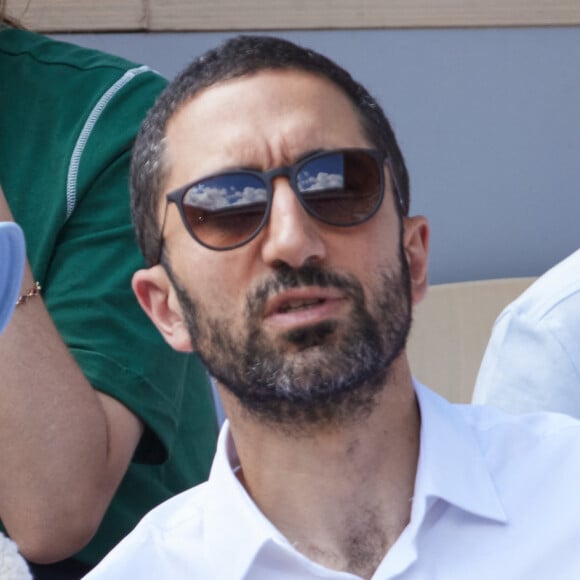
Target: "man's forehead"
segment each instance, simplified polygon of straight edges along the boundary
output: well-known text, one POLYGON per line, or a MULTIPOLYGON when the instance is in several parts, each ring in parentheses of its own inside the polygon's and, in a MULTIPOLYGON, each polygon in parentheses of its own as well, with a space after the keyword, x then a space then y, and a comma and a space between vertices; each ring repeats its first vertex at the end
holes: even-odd
POLYGON ((189 169, 193 171, 193 164, 202 164, 200 177, 209 172, 227 168, 229 156, 234 167, 245 166, 265 169, 270 163, 275 165, 294 161, 306 152, 317 149, 364 146, 368 146, 358 114, 348 96, 331 81, 319 75, 300 70, 275 70, 267 69, 254 74, 219 82, 198 92, 179 109, 167 125, 166 138, 166 150, 169 160, 176 161, 187 152, 189 169), (212 155, 216 156, 216 166, 207 160, 212 155))
MULTIPOLYGON (((210 113, 229 114, 243 113, 245 103, 251 103, 256 100, 276 102, 281 100, 281 93, 289 98, 296 98, 296 91, 289 90, 298 83, 300 87, 299 96, 306 92, 318 93, 322 91, 330 94, 327 98, 335 98, 352 104, 349 98, 343 90, 332 81, 323 75, 299 69, 264 69, 252 73, 218 81, 197 91, 183 102, 168 121, 166 134, 184 122, 184 117, 194 116, 197 112, 202 116, 210 113)), ((204 121, 201 117, 197 122, 204 121)))

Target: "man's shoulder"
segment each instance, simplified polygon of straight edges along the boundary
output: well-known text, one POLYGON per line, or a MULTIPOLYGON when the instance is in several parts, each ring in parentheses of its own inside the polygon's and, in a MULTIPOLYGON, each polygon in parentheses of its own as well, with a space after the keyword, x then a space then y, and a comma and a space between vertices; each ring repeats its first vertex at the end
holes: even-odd
POLYGON ((562 413, 544 411, 521 414, 512 414, 490 405, 451 403, 422 385, 417 385, 423 421, 427 421, 431 427, 431 434, 445 431, 449 440, 460 438, 469 439, 475 445, 470 452, 478 450, 490 465, 492 473, 496 462, 507 461, 516 466, 518 461, 536 463, 549 460, 550 456, 567 449, 576 451, 570 455, 570 466, 580 474, 580 463, 577 459, 577 451, 580 447, 580 420, 562 413))
MULTIPOLYGON (((580 478, 580 463, 577 456, 580 449, 580 421, 570 416, 560 413, 543 411, 523 414, 512 414, 484 405, 456 405, 457 409, 477 440, 484 456, 493 469, 516 471, 526 465, 533 470, 545 471, 545 467, 555 461, 561 462, 562 467, 577 473, 580 478)), ((556 477, 556 473, 544 472, 549 477, 556 477)))
POLYGON ((186 490, 170 498, 150 511, 138 525, 150 530, 156 529, 162 531, 165 536, 175 533, 179 534, 185 531, 191 534, 193 540, 196 535, 195 531, 199 531, 204 515, 204 509, 211 503, 214 492, 211 483, 207 481, 192 488, 186 490))
POLYGON ((487 435, 502 434, 506 432, 520 433, 524 436, 532 439, 556 437, 580 437, 580 421, 566 414, 543 411, 524 414, 515 414, 509 413, 490 405, 466 404, 452 404, 461 415, 464 421, 476 431, 487 435))
POLYGON ((101 578, 109 580, 132 578, 211 577, 211 573, 205 556, 204 533, 205 506, 211 492, 208 483, 204 483, 176 495, 150 511, 130 534, 116 546, 86 578, 90 580, 101 578))

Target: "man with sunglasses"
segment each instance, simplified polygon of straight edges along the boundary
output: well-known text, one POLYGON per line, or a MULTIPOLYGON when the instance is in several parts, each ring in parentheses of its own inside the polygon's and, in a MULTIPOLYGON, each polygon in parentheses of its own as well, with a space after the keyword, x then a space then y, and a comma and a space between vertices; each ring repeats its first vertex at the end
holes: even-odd
POLYGON ((180 495, 154 510, 87 578, 257 579, 334 578, 462 579, 571 579, 580 577, 578 501, 580 424, 560 416, 513 418, 485 408, 453 406, 413 380, 404 350, 414 304, 421 300, 427 288, 428 223, 422 216, 410 217, 408 177, 395 137, 379 105, 347 72, 319 54, 272 37, 237 37, 197 59, 164 92, 145 121, 133 154, 133 217, 149 268, 135 273, 132 286, 141 304, 171 346, 180 351, 198 350, 217 380, 227 416, 209 482, 180 495))

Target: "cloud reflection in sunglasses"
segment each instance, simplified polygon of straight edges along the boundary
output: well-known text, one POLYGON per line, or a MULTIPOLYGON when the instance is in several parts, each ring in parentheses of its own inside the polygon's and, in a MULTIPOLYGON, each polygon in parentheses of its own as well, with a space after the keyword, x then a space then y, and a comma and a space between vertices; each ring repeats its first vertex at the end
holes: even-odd
MULTIPOLYGON (((246 184, 250 182, 260 183, 260 181, 256 176, 242 173, 234 173, 213 177, 193 185, 186 193, 183 201, 185 205, 207 210, 218 210, 230 207, 267 202, 267 190, 266 186, 256 187, 246 184), (240 188, 240 182, 245 182, 244 188, 240 188)), ((343 187, 344 181, 343 175, 320 172, 314 177, 307 172, 298 176, 298 185, 300 192, 308 192, 324 190, 335 190, 343 187)))

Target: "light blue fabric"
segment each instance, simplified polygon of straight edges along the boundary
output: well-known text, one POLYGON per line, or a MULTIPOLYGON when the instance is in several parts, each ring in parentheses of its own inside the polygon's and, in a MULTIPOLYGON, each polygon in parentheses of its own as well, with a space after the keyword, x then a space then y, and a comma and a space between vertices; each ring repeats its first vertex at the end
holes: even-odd
POLYGON ((580 249, 544 274, 502 312, 496 322, 481 365, 474 390, 473 402, 477 404, 489 404, 513 413, 522 413, 538 411, 551 411, 565 413, 580 419, 580 249))
POLYGON ((14 308, 21 284, 25 259, 25 243, 22 231, 17 224, 10 222, 0 222, 0 332, 2 332, 9 320, 14 308))

